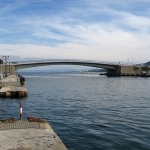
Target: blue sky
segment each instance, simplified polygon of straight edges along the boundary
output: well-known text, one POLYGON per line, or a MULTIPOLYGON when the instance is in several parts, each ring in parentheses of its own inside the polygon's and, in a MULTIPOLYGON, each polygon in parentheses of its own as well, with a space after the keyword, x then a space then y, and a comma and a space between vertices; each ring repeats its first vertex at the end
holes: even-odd
POLYGON ((51 59, 81 59, 92 60, 122 62, 127 62, 128 59, 134 63, 145 62, 150 61, 150 0, 130 0, 128 1, 114 0, 45 0, 0 0, 0 55, 6 55, 20 57, 24 59, 28 58, 51 59))

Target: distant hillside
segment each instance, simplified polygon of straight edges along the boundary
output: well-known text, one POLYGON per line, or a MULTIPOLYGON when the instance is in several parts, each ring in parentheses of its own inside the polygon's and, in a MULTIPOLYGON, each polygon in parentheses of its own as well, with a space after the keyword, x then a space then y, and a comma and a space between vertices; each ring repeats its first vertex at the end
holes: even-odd
POLYGON ((150 60, 149 62, 145 63, 146 66, 150 66, 150 60))
POLYGON ((89 72, 107 72, 107 70, 105 69, 91 69, 93 70, 89 70, 89 72))

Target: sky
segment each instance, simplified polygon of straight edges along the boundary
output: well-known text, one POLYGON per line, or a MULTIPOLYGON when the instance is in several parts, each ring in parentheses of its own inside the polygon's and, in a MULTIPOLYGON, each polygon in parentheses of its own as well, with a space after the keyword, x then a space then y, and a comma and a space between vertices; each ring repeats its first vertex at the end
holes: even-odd
POLYGON ((7 55, 11 57, 21 58, 25 60, 30 58, 45 59, 75 59, 92 60, 116 62, 123 62, 142 63, 150 61, 150 0, 98 0, 0 0, 0 56, 7 55))

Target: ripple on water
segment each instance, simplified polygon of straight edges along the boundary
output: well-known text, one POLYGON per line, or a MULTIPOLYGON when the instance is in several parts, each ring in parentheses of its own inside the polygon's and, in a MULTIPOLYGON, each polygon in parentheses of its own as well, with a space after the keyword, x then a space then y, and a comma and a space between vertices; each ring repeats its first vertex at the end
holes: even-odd
MULTIPOLYGON (((145 78, 123 78, 125 77, 117 78, 100 77, 99 75, 83 75, 77 74, 63 75, 59 74, 55 75, 39 74, 38 75, 30 73, 28 76, 27 72, 25 75, 26 79, 26 84, 28 91, 28 97, 23 100, 23 117, 31 116, 38 116, 49 121, 54 130, 58 134, 69 150, 85 149, 102 150, 121 150, 119 149, 128 150, 130 149, 135 150, 148 150, 150 146, 150 99, 150 80, 145 78)), ((0 118, 14 117, 19 119, 19 99, 0 99, 0 118)))

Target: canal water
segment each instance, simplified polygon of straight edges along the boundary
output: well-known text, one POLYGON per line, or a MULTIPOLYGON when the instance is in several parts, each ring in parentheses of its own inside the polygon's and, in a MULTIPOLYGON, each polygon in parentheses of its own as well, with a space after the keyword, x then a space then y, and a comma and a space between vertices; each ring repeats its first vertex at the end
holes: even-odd
POLYGON ((19 101, 23 100, 23 118, 30 116, 37 116, 47 120, 69 150, 141 150, 150 150, 150 78, 130 77, 110 77, 100 76, 97 74, 65 74, 33 73, 25 73, 21 73, 26 79, 26 86, 28 90, 28 97, 24 99, 0 99, 0 119, 4 118, 13 117, 19 120, 19 101))

